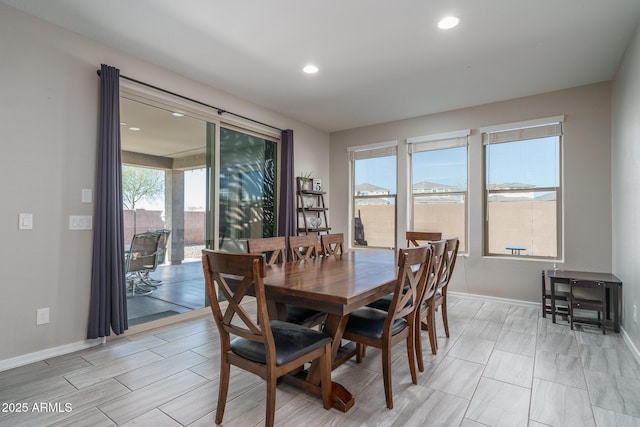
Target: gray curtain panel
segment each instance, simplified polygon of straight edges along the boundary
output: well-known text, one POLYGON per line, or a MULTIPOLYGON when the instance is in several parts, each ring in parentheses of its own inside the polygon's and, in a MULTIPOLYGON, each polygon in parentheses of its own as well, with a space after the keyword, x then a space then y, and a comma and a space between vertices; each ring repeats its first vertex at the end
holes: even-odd
MULTIPOLYGON (((284 236, 288 246, 288 237, 296 235, 295 179, 294 170, 293 129, 282 130, 281 143, 281 186, 280 184, 278 235, 284 236)), ((285 258, 287 252, 285 250, 285 258)))
POLYGON ((119 95, 119 69, 102 64, 101 69, 100 107, 97 170, 95 197, 93 256, 90 311, 87 338, 91 339, 110 335, 110 330, 119 335, 128 329, 127 314, 126 285, 124 263, 124 241, 122 197, 121 151, 119 95))

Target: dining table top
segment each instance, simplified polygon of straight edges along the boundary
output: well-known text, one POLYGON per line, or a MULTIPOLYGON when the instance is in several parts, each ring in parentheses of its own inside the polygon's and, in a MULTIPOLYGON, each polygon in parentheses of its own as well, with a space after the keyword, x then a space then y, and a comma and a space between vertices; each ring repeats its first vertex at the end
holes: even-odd
POLYGON ((338 315, 345 315, 393 291, 397 276, 396 253, 393 249, 353 249, 341 254, 267 266, 264 282, 267 298, 282 303, 289 303, 338 315))

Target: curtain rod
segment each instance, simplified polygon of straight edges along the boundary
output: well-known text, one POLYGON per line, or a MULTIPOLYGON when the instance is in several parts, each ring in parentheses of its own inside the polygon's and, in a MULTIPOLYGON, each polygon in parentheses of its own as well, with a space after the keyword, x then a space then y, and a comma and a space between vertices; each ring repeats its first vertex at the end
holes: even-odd
MULTIPOLYGON (((190 101, 203 106, 217 110, 218 115, 227 114, 264 126, 277 130, 282 132, 283 130, 275 126, 267 124, 251 118, 229 111, 223 109, 176 93, 167 90, 141 81, 136 79, 125 76, 121 74, 120 77, 125 79, 159 91, 178 97, 182 99, 190 101)), ((101 70, 97 70, 97 75, 100 76, 101 74, 101 70)))

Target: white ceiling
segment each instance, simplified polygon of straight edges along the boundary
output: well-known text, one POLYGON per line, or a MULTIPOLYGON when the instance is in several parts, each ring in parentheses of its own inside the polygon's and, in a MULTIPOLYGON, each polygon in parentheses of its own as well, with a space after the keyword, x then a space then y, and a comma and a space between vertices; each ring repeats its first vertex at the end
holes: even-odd
MULTIPOLYGON (((612 79, 640 17, 640 0, 273 0, 214 1, 201 0, 0 0, 7 4, 145 60, 330 132, 550 91, 612 79), (459 27, 446 32, 436 28, 437 20, 450 13, 461 19, 459 27), (309 62, 315 63, 321 71, 313 76, 303 74, 300 69, 309 62)), ((143 80, 145 76, 130 76, 143 80)))

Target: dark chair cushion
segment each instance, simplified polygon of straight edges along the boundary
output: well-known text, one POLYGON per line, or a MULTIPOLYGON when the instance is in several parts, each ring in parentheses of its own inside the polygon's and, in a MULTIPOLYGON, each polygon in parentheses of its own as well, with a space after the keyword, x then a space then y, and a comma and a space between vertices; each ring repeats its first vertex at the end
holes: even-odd
POLYGON ((327 314, 324 312, 302 307, 290 305, 286 305, 287 315, 287 320, 288 322, 300 325, 311 322, 316 321, 327 314))
MULTIPOLYGON (((327 335, 321 332, 305 327, 282 321, 275 320, 270 322, 276 349, 276 365, 279 366, 289 362, 311 351, 321 347, 331 342, 331 338, 327 335)), ((265 346, 261 343, 251 341, 237 336, 231 343, 231 350, 237 355, 258 363, 266 364, 266 359, 265 346)))
MULTIPOLYGON (((351 313, 346 328, 346 332, 352 333, 373 339, 378 340, 382 339, 385 321, 387 317, 387 312, 371 308, 363 308, 351 313)), ((399 319, 396 319, 392 327, 392 335, 395 335, 403 330, 407 326, 407 322, 403 318, 399 319)))
MULTIPOLYGON (((388 311, 394 297, 394 293, 391 293, 382 298, 379 299, 367 305, 369 307, 371 307, 379 310, 388 311)), ((409 303, 406 304, 409 305, 409 303)))
POLYGON ((395 294, 391 293, 382 298, 379 299, 367 305, 369 307, 385 311, 388 311, 393 299, 394 295, 395 294))

